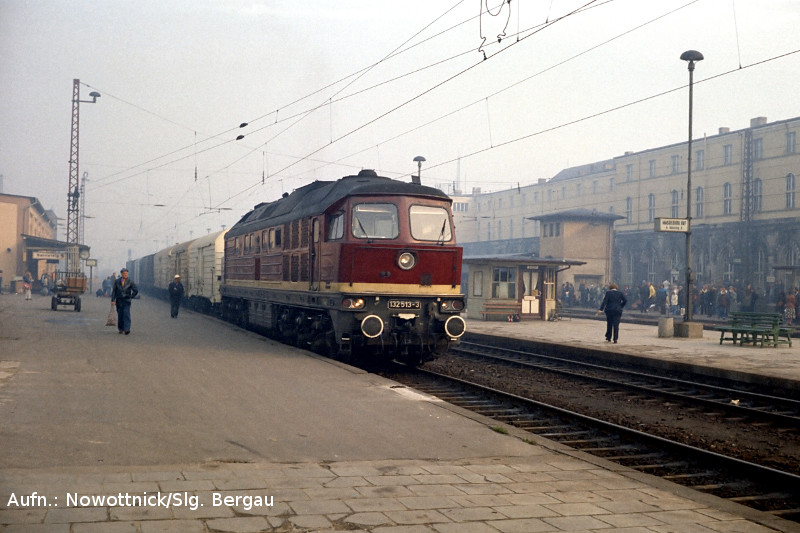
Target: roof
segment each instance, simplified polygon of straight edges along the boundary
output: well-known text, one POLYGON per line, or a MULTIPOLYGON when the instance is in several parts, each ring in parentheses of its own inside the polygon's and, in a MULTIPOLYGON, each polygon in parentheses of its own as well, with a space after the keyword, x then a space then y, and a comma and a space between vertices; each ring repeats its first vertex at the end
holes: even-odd
POLYGON ((624 216, 612 213, 598 211, 594 209, 578 208, 536 216, 528 217, 528 219, 533 220, 547 221, 556 220, 581 220, 611 222, 625 218, 624 216))
MULTIPOLYGON (((73 245, 64 241, 60 241, 46 238, 22 234, 21 237, 25 242, 26 247, 29 249, 33 248, 51 250, 66 250, 68 247, 73 245)), ((90 250, 90 247, 84 244, 78 244, 79 251, 90 250)))
POLYGON ((276 201, 256 205, 253 210, 244 215, 230 230, 228 236, 234 236, 249 232, 256 227, 274 226, 296 219, 319 214, 345 197, 356 195, 391 195, 420 196, 450 199, 445 193, 438 189, 379 176, 372 170, 363 170, 357 175, 344 177, 336 181, 316 181, 298 189, 276 201))
POLYGON ((474 256, 465 256, 461 259, 463 263, 500 263, 521 265, 522 264, 542 266, 558 266, 565 265, 572 266, 585 265, 585 261, 548 257, 542 258, 532 254, 520 253, 515 254, 501 254, 474 256))

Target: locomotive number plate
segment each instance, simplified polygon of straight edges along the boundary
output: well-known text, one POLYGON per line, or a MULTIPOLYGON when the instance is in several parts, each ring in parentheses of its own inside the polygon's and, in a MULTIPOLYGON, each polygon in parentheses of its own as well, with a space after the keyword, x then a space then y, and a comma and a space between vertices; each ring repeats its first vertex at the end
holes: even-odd
POLYGON ((388 309, 420 309, 421 305, 420 301, 408 300, 388 300, 388 309))

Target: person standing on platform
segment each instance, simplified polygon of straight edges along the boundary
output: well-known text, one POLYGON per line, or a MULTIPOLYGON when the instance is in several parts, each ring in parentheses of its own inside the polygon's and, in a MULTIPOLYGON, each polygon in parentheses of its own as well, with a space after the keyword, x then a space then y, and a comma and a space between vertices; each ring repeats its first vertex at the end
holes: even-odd
POLYGON ((598 314, 605 312, 607 324, 605 338, 608 343, 613 340, 614 344, 618 342, 619 330, 619 326, 624 306, 627 304, 627 299, 615 283, 611 283, 608 290, 605 295, 598 311, 598 314))
POLYGON ((793 326, 793 322, 796 317, 796 309, 797 301, 794 292, 791 290, 789 290, 785 297, 784 304, 784 317, 786 325, 793 326))
POLYGON ((168 290, 171 306, 171 318, 177 318, 180 306, 184 293, 184 288, 180 280, 180 275, 176 274, 173 280, 168 286, 168 290))
POLYGON ((128 279, 128 272, 127 268, 123 268, 120 272, 120 276, 114 283, 111 295, 111 302, 112 306, 116 306, 118 319, 117 323, 118 329, 118 333, 128 335, 131 329, 131 312, 130 314, 131 300, 138 295, 138 289, 136 285, 133 281, 128 279))
POLYGON ((25 295, 25 300, 32 300, 32 291, 33 277, 30 272, 26 272, 23 277, 23 287, 25 295))

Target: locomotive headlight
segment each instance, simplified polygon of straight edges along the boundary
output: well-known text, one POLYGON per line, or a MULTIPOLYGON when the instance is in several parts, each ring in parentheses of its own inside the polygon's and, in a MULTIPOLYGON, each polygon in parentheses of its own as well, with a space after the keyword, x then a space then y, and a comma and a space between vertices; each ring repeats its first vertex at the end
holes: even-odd
POLYGON ((344 298, 342 301, 342 308, 347 309, 361 309, 365 307, 365 302, 363 298, 344 298))
POLYGON ((400 268, 404 270, 408 270, 412 269, 416 265, 417 259, 415 254, 411 252, 402 252, 397 259, 397 263, 400 268))
POLYGON ((443 312, 449 312, 449 313, 462 311, 464 307, 464 304, 462 300, 445 300, 440 303, 440 311, 443 312))

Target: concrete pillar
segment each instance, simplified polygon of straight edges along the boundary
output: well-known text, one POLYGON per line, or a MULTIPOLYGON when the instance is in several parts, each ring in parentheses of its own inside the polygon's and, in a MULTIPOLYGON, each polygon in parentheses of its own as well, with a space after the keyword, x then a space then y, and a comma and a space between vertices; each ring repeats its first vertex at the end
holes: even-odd
POLYGON ((674 317, 660 317, 658 323, 658 338, 670 337, 674 336, 674 317))

